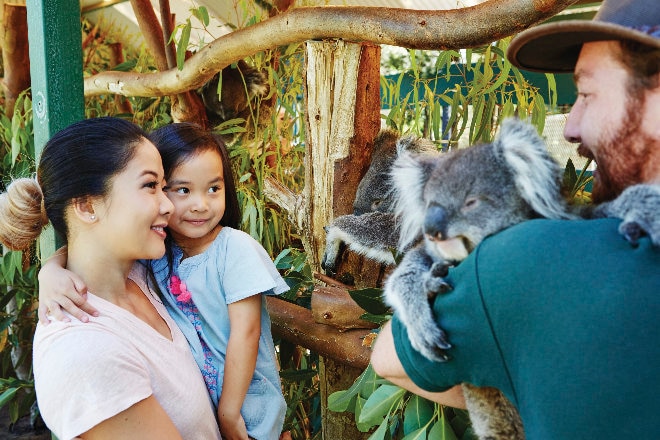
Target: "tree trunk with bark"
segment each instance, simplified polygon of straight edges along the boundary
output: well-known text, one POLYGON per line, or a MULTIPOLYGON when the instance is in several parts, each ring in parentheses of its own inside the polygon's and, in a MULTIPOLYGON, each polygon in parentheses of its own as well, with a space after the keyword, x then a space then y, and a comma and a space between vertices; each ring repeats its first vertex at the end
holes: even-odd
POLYGON ((10 118, 13 113, 15 102, 19 94, 30 87, 30 71, 27 23, 27 12, 24 0, 20 1, 14 0, 12 3, 4 1, 2 25, 2 58, 4 70, 4 77, 2 83, 5 96, 5 114, 10 118))

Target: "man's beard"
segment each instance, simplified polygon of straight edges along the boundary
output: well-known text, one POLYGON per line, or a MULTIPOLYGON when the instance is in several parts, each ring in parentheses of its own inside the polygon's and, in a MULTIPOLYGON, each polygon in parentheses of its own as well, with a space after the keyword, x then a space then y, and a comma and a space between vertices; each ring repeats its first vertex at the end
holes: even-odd
MULTIPOLYGON (((601 203, 615 199, 626 187, 639 183, 642 179, 643 171, 646 160, 650 158, 648 150, 652 144, 650 139, 641 129, 644 103, 642 99, 632 97, 627 100, 626 107, 626 117, 622 120, 618 129, 609 136, 605 135, 599 141, 598 150, 599 154, 596 173, 593 183, 592 196, 593 203, 601 203)), ((577 151, 588 157, 592 156, 582 144, 577 151)))

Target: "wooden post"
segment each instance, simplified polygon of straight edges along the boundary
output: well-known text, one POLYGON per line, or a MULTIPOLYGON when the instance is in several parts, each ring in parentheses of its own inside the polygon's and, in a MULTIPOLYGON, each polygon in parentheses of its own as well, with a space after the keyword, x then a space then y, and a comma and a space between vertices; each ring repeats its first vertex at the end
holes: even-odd
MULTIPOLYGON (((82 46, 79 3, 68 0, 27 0, 27 8, 32 96, 33 102, 33 119, 36 155, 38 159, 45 143, 53 134, 74 122, 84 118, 84 103, 82 65, 82 46)), ((54 233, 51 228, 43 233, 40 241, 42 258, 52 254, 56 246, 54 233)))
MULTIPOLYGON (((320 271, 320 261, 324 246, 324 228, 334 216, 351 213, 357 184, 369 165, 373 143, 380 127, 380 47, 375 45, 350 43, 339 40, 306 42, 306 82, 305 92, 307 141, 305 163, 305 178, 303 228, 303 243, 314 271, 320 271)), ((320 369, 323 428, 323 439, 353 438, 357 440, 368 436, 358 431, 353 416, 349 414, 332 412, 327 409, 327 398, 332 392, 348 388, 362 371, 333 359, 321 357, 320 369)))

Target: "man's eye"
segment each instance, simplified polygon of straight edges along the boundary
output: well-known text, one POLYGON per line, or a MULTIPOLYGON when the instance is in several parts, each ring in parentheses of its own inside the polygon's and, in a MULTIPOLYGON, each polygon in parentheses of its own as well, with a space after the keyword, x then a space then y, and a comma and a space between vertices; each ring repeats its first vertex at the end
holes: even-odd
POLYGON ((184 187, 180 188, 178 188, 174 191, 179 194, 187 194, 189 193, 189 189, 184 187))

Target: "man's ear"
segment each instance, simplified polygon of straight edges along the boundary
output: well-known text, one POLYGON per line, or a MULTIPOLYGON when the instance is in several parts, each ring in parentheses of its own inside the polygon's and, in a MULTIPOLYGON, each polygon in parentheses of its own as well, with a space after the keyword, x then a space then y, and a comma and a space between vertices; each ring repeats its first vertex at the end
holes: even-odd
POLYGON ((73 214, 82 221, 86 223, 94 223, 97 219, 94 204, 91 198, 87 197, 83 197, 81 198, 77 198, 72 201, 73 214))

